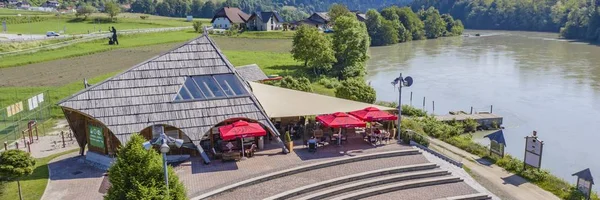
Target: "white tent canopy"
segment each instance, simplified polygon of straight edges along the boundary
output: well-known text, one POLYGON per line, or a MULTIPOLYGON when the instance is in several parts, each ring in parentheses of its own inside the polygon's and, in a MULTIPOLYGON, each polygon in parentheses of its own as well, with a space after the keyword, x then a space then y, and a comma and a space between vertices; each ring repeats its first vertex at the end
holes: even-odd
POLYGON ((312 93, 288 89, 254 82, 249 82, 254 94, 270 118, 274 118, 300 116, 306 116, 326 114, 337 112, 348 112, 363 109, 367 107, 375 107, 386 111, 395 110, 395 108, 386 107, 382 106, 343 99, 312 93))

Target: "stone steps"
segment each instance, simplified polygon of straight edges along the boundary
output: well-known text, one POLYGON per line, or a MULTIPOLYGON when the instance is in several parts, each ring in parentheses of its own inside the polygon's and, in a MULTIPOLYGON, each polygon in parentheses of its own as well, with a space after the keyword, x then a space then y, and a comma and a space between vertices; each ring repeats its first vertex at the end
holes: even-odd
POLYGON ((334 197, 330 199, 337 200, 349 200, 360 199, 375 196, 386 193, 413 188, 424 187, 441 184, 461 182, 462 180, 461 178, 450 176, 446 176, 442 177, 426 178, 421 179, 406 181, 398 182, 382 186, 370 188, 365 190, 361 190, 356 192, 346 193, 342 195, 334 197))
POLYGON ((275 179, 283 177, 289 176, 300 173, 344 164, 369 160, 402 156, 417 155, 422 153, 416 149, 409 149, 407 150, 403 150, 383 152, 361 155, 350 157, 320 162, 301 166, 280 171, 271 173, 253 178, 248 179, 223 187, 204 194, 196 197, 192 198, 193 200, 200 199, 205 199, 230 191, 240 188, 245 187, 275 179))
POLYGON ((372 188, 385 187, 385 185, 392 185, 397 183, 406 182, 411 180, 415 180, 436 177, 450 176, 450 173, 446 171, 438 169, 430 169, 432 170, 427 170, 390 175, 363 180, 346 184, 341 185, 337 187, 327 189, 311 193, 311 194, 297 198, 295 200, 316 200, 325 199, 331 197, 337 196, 341 194, 346 194, 350 192, 354 192, 364 190, 368 190, 372 188))
POLYGON ((310 192, 314 192, 318 190, 322 190, 330 187, 366 179, 387 175, 424 170, 431 170, 437 168, 438 166, 432 163, 427 163, 423 164, 409 165, 404 166, 394 167, 370 171, 337 178, 308 185, 304 186, 291 190, 286 191, 270 197, 264 199, 267 200, 277 200, 288 199, 302 195, 310 192))
POLYGON ((493 198, 487 194, 481 193, 476 193, 478 194, 473 194, 457 196, 450 197, 437 199, 435 200, 489 200, 493 198))

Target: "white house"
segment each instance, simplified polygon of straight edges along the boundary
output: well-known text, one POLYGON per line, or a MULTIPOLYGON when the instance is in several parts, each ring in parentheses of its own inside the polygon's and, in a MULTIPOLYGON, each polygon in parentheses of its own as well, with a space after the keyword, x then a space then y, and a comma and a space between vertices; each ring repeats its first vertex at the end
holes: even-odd
POLYGON ((282 28, 283 18, 282 20, 281 16, 275 11, 271 12, 255 12, 251 15, 246 24, 249 30, 262 31, 281 30, 282 28))
POLYGON ((216 12, 216 13, 212 19, 211 22, 213 26, 213 28, 220 29, 227 29, 231 28, 233 24, 237 24, 241 27, 246 26, 246 22, 250 16, 242 11, 238 8, 232 7, 225 7, 216 12))

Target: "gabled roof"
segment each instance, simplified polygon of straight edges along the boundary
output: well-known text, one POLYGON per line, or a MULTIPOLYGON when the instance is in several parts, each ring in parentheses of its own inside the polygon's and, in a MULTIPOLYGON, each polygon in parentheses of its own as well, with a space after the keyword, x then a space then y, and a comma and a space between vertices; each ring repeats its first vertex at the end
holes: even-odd
MULTIPOLYGON (((231 118, 247 118, 257 120, 275 132, 277 132, 259 103, 251 92, 248 96, 192 101, 174 102, 174 98, 179 91, 187 77, 193 76, 219 74, 233 74, 239 81, 243 82, 233 66, 207 35, 203 35, 169 51, 137 65, 122 73, 82 91, 60 102, 59 105, 67 110, 75 110, 93 118, 104 124, 123 144, 128 141, 132 133, 141 131, 145 128, 155 124, 164 124, 173 126, 180 129, 193 140, 198 141, 216 124, 231 118)), ((250 91, 247 85, 243 84, 246 90, 250 91)))
POLYGON ((244 80, 249 81, 259 81, 263 80, 268 79, 268 76, 261 70, 257 64, 250 64, 252 65, 248 65, 237 67, 236 70, 244 80))
POLYGON ((327 12, 316 12, 315 14, 322 18, 323 19, 327 21, 330 21, 330 18, 327 12))
POLYGON ((592 185, 593 184, 594 184, 593 178, 591 172, 589 168, 588 168, 579 172, 572 174, 572 176, 576 176, 583 179, 583 180, 590 181, 592 185))
POLYGON ((269 20, 273 15, 278 22, 283 22, 283 18, 275 11, 271 11, 273 12, 253 12, 251 16, 248 19, 248 21, 257 18, 263 23, 268 23, 269 20))
POLYGON ((216 13, 211 21, 211 23, 213 23, 215 19, 220 17, 224 17, 228 18, 231 23, 244 23, 248 20, 250 16, 242 11, 238 8, 234 7, 224 7, 219 10, 216 13))
POLYGON ((506 146, 506 144, 505 139, 503 135, 503 131, 502 130, 498 130, 498 131, 492 133, 485 136, 483 137, 485 138, 489 138, 490 140, 498 142, 498 143, 503 145, 506 146))

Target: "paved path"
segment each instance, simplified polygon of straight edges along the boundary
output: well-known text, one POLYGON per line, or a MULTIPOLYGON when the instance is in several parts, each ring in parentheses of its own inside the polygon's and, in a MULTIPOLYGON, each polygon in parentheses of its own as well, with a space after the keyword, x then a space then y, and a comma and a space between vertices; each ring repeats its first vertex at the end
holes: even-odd
POLYGON ((466 167, 470 168, 472 172, 486 181, 486 184, 490 184, 495 188, 501 190, 502 195, 496 194, 503 199, 508 199, 531 200, 535 199, 554 200, 560 199, 548 191, 546 191, 518 176, 510 173, 498 166, 494 165, 486 165, 476 162, 471 162, 471 160, 478 160, 481 158, 451 145, 436 139, 430 138, 431 144, 434 147, 446 149, 450 152, 443 152, 446 153, 455 154, 450 157, 456 157, 458 156, 466 158, 463 163, 466 167))
POLYGON ((84 158, 78 155, 78 152, 76 152, 61 156, 51 161, 48 166, 50 173, 50 179, 41 200, 48 200, 71 199, 103 199, 103 194, 99 192, 99 190, 102 183, 104 171, 91 167, 83 163, 84 158))

